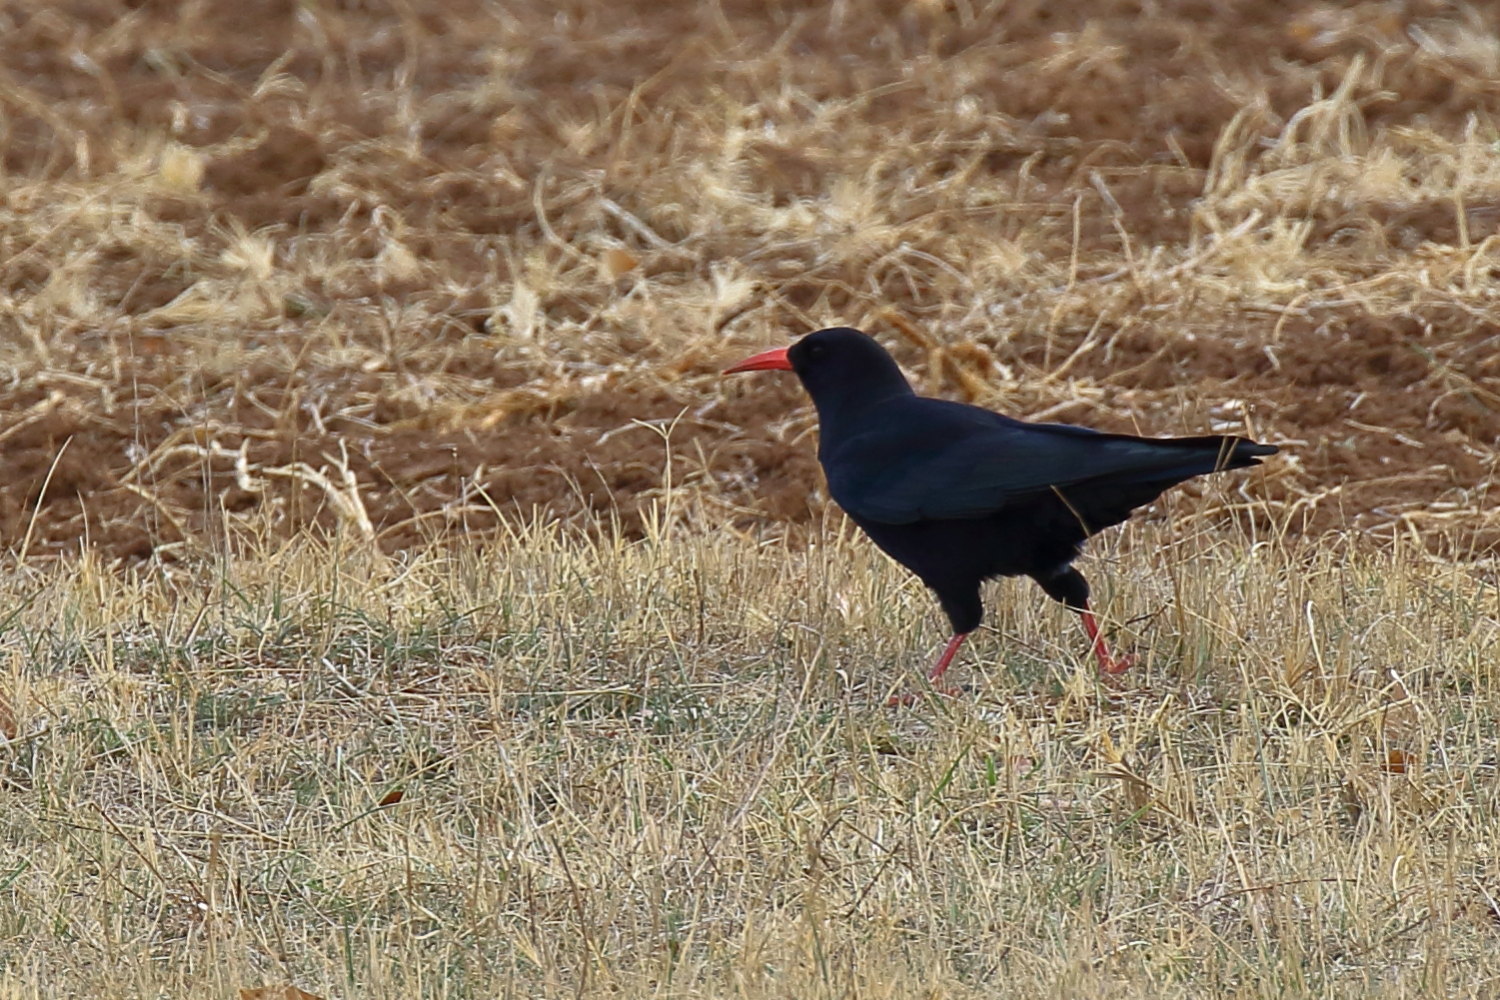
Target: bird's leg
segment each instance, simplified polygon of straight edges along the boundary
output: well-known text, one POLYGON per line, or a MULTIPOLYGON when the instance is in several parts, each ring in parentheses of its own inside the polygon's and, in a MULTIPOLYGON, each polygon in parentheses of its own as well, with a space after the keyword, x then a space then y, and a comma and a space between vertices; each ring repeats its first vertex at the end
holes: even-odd
MULTIPOLYGON (((949 641, 928 674, 928 680, 935 686, 950 665, 960 647, 970 632, 956 633, 949 641)), ((911 693, 891 697, 887 703, 887 707, 899 707, 912 705, 917 701, 918 695, 911 693)), ((941 694, 956 695, 962 692, 955 688, 936 688, 941 694)))
POLYGON ((958 650, 969 634, 968 632, 955 634, 949 641, 928 674, 928 680, 935 684, 947 670, 958 650))
POLYGON ((1102 674, 1111 675, 1122 673, 1135 663, 1136 659, 1132 654, 1117 658, 1110 653, 1097 620, 1092 612, 1089 599, 1090 591, 1087 581, 1077 570, 1065 564, 1043 575, 1034 577, 1047 594, 1079 614, 1090 639, 1090 647, 1102 674))
POLYGON ((1136 662, 1136 658, 1132 653, 1117 658, 1110 653, 1101 629, 1086 600, 1079 611, 1085 629, 1091 641, 1091 650, 1097 661, 1101 673, 1108 675, 1116 675, 1130 668, 1136 662))

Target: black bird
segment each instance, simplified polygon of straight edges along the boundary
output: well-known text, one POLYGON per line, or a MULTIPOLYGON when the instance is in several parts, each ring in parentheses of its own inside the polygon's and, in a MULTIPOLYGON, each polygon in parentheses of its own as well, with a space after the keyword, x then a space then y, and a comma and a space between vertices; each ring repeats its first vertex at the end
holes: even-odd
POLYGON ((759 370, 794 370, 813 400, 820 423, 819 457, 833 498, 882 550, 916 574, 936 595, 955 632, 928 675, 934 683, 942 676, 965 638, 982 622, 981 582, 997 576, 1030 576, 1052 597, 1080 614, 1100 670, 1107 675, 1126 671, 1135 658, 1112 656, 1089 605, 1089 583, 1072 565, 1088 537, 1121 521, 1174 485, 1202 474, 1251 466, 1280 449, 1234 436, 1147 438, 1061 424, 1029 423, 965 404, 917 396, 889 354, 873 338, 853 328, 830 328, 811 333, 789 347, 765 351, 726 369, 725 374, 759 370))

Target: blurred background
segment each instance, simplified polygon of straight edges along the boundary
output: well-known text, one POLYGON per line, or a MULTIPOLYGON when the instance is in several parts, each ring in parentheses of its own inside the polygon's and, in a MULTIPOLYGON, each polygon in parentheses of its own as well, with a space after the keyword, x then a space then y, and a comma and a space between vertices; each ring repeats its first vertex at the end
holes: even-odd
POLYGON ((1289 446, 1246 495, 1177 500, 1181 517, 1250 518, 1293 533, 1344 530, 1472 552, 1500 541, 1491 484, 1500 440, 1499 243, 1500 16, 1492 5, 1420 0, 1332 4, 1177 0, 635 3, 72 0, 0 8, 0 474, 0 544, 29 556, 75 550, 84 539, 110 557, 175 559, 217 549, 240 532, 282 538, 310 525, 350 530, 397 551, 534 512, 634 532, 671 481, 675 517, 708 525, 800 525, 823 509, 809 409, 791 377, 724 383, 715 374, 729 360, 827 324, 861 325, 882 339, 927 391, 1026 416, 1163 435, 1237 431, 1289 446))

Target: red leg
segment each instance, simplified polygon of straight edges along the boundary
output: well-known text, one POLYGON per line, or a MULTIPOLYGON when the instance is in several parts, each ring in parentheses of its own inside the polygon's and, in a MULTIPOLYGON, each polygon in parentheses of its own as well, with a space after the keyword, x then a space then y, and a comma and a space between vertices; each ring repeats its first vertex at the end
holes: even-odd
MULTIPOLYGON (((946 671, 969 633, 958 633, 951 638, 928 674, 928 680, 935 685, 946 671)), ((918 695, 913 693, 891 697, 887 703, 887 707, 909 706, 917 701, 918 695)), ((958 689, 946 688, 937 688, 941 693, 951 695, 960 693, 958 689)))
POLYGON ((1136 662, 1136 658, 1132 653, 1116 658, 1110 652, 1098 623, 1086 602, 1080 613, 1084 627, 1091 641, 1091 651, 1097 660, 1100 672, 1107 675, 1119 674, 1130 668, 1136 662))
POLYGON ((945 672, 969 633, 958 633, 951 638, 936 662, 928 674, 928 681, 935 683, 945 672))

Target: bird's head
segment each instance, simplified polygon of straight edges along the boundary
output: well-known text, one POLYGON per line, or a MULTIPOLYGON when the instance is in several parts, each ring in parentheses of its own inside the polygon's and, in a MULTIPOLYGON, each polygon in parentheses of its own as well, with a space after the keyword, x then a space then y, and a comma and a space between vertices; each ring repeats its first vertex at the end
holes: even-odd
POLYGON ((871 403, 896 395, 911 394, 911 389, 895 362, 882 346, 867 334, 852 328, 839 327, 820 330, 807 335, 789 347, 772 349, 750 357, 726 369, 724 374, 765 370, 790 370, 796 373, 826 421, 833 408, 846 409, 853 403, 871 403))

